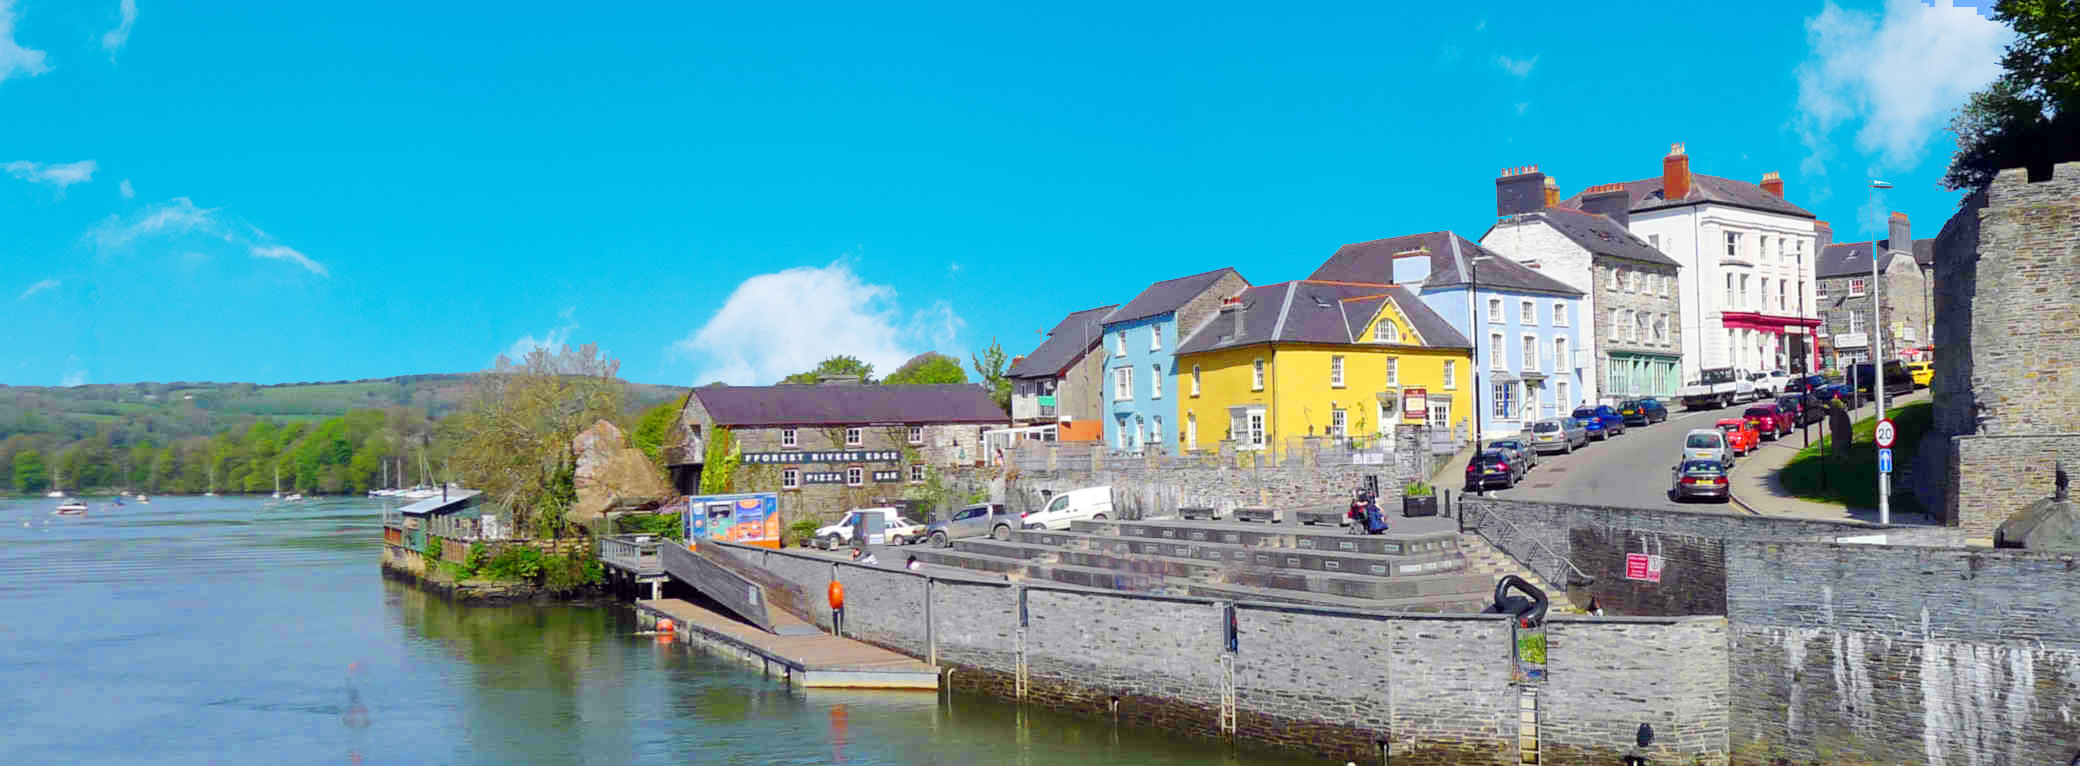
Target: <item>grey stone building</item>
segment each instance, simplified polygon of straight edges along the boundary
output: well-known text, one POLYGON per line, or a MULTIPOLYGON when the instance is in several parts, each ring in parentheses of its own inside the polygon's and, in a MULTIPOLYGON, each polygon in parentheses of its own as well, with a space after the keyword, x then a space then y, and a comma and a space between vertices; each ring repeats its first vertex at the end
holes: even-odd
POLYGON ((1534 195, 1504 195, 1500 188, 1515 177, 1498 181, 1498 215, 1509 216, 1482 237, 1480 244, 1584 292, 1582 311, 1591 319, 1592 388, 1584 393, 1584 402, 1611 402, 1641 396, 1673 397, 1682 382, 1682 330, 1678 262, 1629 231, 1629 199, 1622 183, 1588 188, 1580 198, 1581 210, 1538 203, 1534 195))
POLYGON ((1936 351, 1932 426, 1916 457, 1914 490, 1923 505, 1976 538, 1990 538, 1995 527, 2009 515, 2053 494, 2054 466, 2080 467, 2080 366, 2080 227, 2080 162, 2058 164, 2037 181, 2021 168, 2001 171, 1990 185, 1969 197, 1936 238, 1934 307, 1936 351))
POLYGON ((1821 249, 1816 268, 1816 304, 1822 320, 1820 331, 1825 363, 1837 368, 1870 360, 1872 348, 1873 301, 1875 297, 1884 319, 1881 359, 1918 358, 1931 343, 1934 239, 1912 240, 1909 218, 1903 213, 1894 212, 1888 220, 1888 238, 1874 242, 1828 244, 1821 249), (1873 247, 1879 252, 1875 281, 1873 277, 1873 247))
POLYGON ((882 504, 903 497, 911 487, 926 484, 933 471, 983 464, 982 430, 1006 425, 1009 419, 979 384, 873 385, 855 382, 753 387, 700 387, 692 391, 677 421, 678 444, 665 452, 675 485, 681 493, 696 494, 702 474, 722 468, 706 465, 706 446, 725 431, 739 452, 729 485, 730 492, 778 492, 785 519, 826 518, 850 508, 882 504))
POLYGON ((1012 383, 1011 414, 1015 426, 1058 425, 1057 439, 1093 440, 1102 434, 1100 386, 1104 367, 1103 355, 1091 353, 1103 340, 1101 321, 1116 308, 1115 304, 1070 313, 1048 333, 1047 339, 1031 353, 1014 360, 1006 375, 1012 383))

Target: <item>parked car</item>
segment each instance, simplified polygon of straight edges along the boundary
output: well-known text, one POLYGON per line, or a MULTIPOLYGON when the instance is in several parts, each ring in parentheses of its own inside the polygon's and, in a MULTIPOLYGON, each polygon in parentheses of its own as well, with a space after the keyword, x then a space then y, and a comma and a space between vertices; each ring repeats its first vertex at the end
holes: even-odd
POLYGON ((1755 427, 1762 438, 1774 441, 1781 436, 1791 433, 1795 428, 1791 415, 1773 403, 1753 405, 1743 412, 1743 417, 1749 425, 1755 427))
POLYGON ((1528 474, 1529 470, 1537 467, 1539 461, 1536 452, 1532 450, 1528 441, 1520 439, 1503 439, 1488 442, 1488 448, 1503 451, 1511 455, 1512 460, 1521 464, 1519 474, 1528 474))
MULTIPOLYGON (((1901 396, 1912 393, 1915 388, 1913 377, 1902 362, 1894 360, 1884 362, 1882 371, 1884 391, 1887 396, 1901 396)), ((1851 374, 1857 389, 1866 399, 1874 396, 1874 381, 1878 374, 1877 369, 1871 363, 1862 363, 1854 366, 1851 374)))
POLYGON ((1782 370, 1757 373, 1750 377, 1754 387, 1754 396, 1758 401, 1773 398, 1778 392, 1782 391, 1789 382, 1790 376, 1782 370))
POLYGON ((1693 498, 1713 498, 1725 503, 1730 501, 1730 486, 1726 464, 1712 460, 1685 460, 1674 468, 1673 482, 1670 490, 1671 498, 1678 502, 1693 498))
POLYGON ((1665 422, 1668 417, 1668 411, 1664 403, 1655 398, 1626 399, 1617 404, 1617 409, 1627 425, 1647 426, 1657 422, 1665 422))
POLYGON ((1716 427, 1727 434, 1728 447, 1733 450, 1736 457, 1745 456, 1760 446, 1760 435, 1758 430, 1742 418, 1723 418, 1714 423, 1716 427))
POLYGON ((1736 457, 1729 445, 1727 434, 1719 429, 1693 429, 1686 434, 1683 452, 1683 460, 1709 460, 1719 462, 1729 467, 1734 464, 1736 457))
POLYGON ((1608 405, 1600 405, 1591 407, 1586 406, 1575 409, 1572 416, 1589 424, 1590 437, 1601 440, 1614 435, 1622 435, 1626 427, 1625 419, 1616 409, 1608 405))
POLYGON ((1791 414, 1795 426, 1803 426, 1823 420, 1825 416, 1824 405, 1812 394, 1788 394, 1777 397, 1777 406, 1782 410, 1791 414))
POLYGON ((889 544, 898 545, 909 545, 923 542, 926 538, 928 525, 915 521, 906 516, 898 516, 892 524, 885 528, 885 539, 889 544))
POLYGON ((1521 477, 1516 466, 1505 453, 1499 450, 1486 450, 1470 458, 1466 472, 1465 491, 1474 492, 1493 488, 1510 489, 1521 477))
POLYGON ((1933 362, 1927 361, 1910 362, 1906 366, 1915 388, 1926 388, 1931 384, 1934 372, 1933 362))
POLYGON ((852 543, 866 516, 872 515, 880 517, 885 541, 894 542, 888 537, 889 531, 901 526, 898 522, 902 521, 899 509, 891 507, 853 509, 836 523, 818 528, 814 534, 814 539, 819 546, 827 550, 832 550, 852 543))
POLYGON ((1571 417, 1548 418, 1537 421, 1532 425, 1530 439, 1534 450, 1540 452, 1552 452, 1571 453, 1575 448, 1587 445, 1589 440, 1586 428, 1583 423, 1571 417))
POLYGON ((1022 522, 1010 516, 1002 504, 985 503, 965 506, 953 512, 946 521, 934 521, 926 528, 926 536, 932 546, 942 548, 950 546, 952 540, 993 535, 993 526, 1001 524, 1006 528, 1006 537, 1013 526, 1023 527, 1022 522))
POLYGON ((1785 384, 1782 393, 1796 393, 1803 394, 1812 393, 1829 384, 1827 376, 1815 374, 1801 376, 1794 376, 1785 384))
MULTIPOLYGON (((1111 487, 1104 486, 1076 489, 1054 496, 1042 510, 1026 514, 1023 519, 1023 528, 1041 528, 1056 531, 1067 531, 1075 520, 1104 520, 1112 511, 1111 487)), ((998 538, 1008 540, 1008 530, 998 538)))

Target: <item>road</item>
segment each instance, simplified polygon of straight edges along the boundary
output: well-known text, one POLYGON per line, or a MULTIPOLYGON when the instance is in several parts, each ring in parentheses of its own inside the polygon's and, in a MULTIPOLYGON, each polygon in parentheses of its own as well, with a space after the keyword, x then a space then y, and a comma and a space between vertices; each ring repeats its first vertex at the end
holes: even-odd
MULTIPOLYGON (((1739 511, 1739 506, 1702 501, 1676 502, 1668 497, 1672 471, 1686 433, 1693 428, 1708 428, 1722 417, 1739 417, 1752 402, 1721 409, 1693 411, 1673 408, 1667 421, 1645 427, 1629 426, 1624 434, 1577 449, 1571 454, 1541 454, 1540 463, 1514 489, 1490 491, 1489 496, 1498 498, 1635 508, 1739 511)), ((1793 444, 1803 444, 1801 433, 1797 431, 1783 438, 1793 444)), ((1819 426, 1812 426, 1815 440, 1819 426)))

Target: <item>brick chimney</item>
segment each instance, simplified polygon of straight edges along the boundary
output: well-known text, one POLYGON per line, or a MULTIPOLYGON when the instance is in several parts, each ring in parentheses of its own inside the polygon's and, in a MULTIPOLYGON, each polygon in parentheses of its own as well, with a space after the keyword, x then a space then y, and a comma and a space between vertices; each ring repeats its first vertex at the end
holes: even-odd
POLYGON ((1629 226, 1629 217, 1630 195, 1622 183, 1613 183, 1593 186, 1583 191, 1579 208, 1585 212, 1606 216, 1621 226, 1629 226))
POLYGON ((1669 154, 1664 158, 1663 189, 1664 198, 1671 201, 1686 199, 1691 188, 1691 177, 1687 154, 1683 143, 1676 143, 1671 146, 1669 154))
POLYGON ((1496 181, 1497 216, 1513 215, 1539 210, 1546 206, 1545 176, 1534 166, 1504 169, 1496 181))
POLYGON ((1542 207, 1547 208, 1556 207, 1560 200, 1560 191, 1556 178, 1548 176, 1544 179, 1543 194, 1543 202, 1542 207))
POLYGON ((1760 185, 1764 191, 1780 199, 1784 198, 1784 189, 1783 182, 1778 172, 1772 171, 1763 175, 1760 185))
POLYGON ((1232 323, 1231 337, 1239 339, 1243 336, 1245 329, 1245 308, 1240 295, 1223 299, 1219 311, 1222 319, 1232 323))
POLYGON ((1829 223, 1815 220, 1815 252, 1816 258, 1820 251, 1833 244, 1833 232, 1829 223))
POLYGON ((1913 249, 1913 243, 1910 224, 1907 214, 1900 212, 1892 212, 1888 220, 1888 239, 1886 244, 1887 250, 1907 253, 1911 256, 1913 249))
POLYGON ((1394 284, 1413 285, 1424 283, 1431 269, 1431 254, 1426 248, 1395 253, 1393 257, 1390 276, 1394 284))

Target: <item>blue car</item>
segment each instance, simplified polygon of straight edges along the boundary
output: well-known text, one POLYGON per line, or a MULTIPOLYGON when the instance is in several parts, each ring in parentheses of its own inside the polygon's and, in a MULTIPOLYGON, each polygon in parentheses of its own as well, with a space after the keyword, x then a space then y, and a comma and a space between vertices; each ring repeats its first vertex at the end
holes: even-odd
POLYGON ((1626 427, 1625 418, 1614 408, 1608 405, 1600 405, 1595 407, 1579 407, 1572 413, 1573 417, 1584 422, 1591 439, 1602 440, 1614 435, 1622 435, 1626 427))

